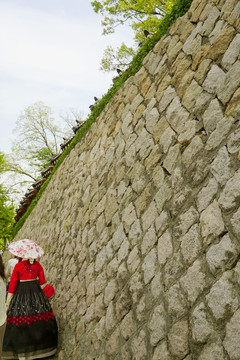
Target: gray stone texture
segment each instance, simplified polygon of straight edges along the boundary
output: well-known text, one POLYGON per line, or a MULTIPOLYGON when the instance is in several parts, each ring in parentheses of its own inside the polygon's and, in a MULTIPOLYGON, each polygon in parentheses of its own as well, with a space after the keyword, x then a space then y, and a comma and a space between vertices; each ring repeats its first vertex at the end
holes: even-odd
POLYGON ((124 84, 109 102, 84 136, 69 153, 54 174, 37 204, 14 239, 32 237, 43 247, 45 254, 41 260, 47 280, 56 290, 51 302, 59 325, 59 350, 55 358, 59 360, 240 360, 240 327, 239 298, 240 274, 239 251, 240 219, 240 133, 239 128, 240 104, 240 6, 238 0, 193 0, 189 12, 177 20, 144 60, 141 69, 124 84))

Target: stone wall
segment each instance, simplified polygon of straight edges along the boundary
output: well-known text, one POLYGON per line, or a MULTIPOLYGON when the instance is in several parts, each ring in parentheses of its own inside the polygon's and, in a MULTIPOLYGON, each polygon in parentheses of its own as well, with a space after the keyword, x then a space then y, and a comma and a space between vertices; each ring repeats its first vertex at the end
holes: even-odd
POLYGON ((52 302, 59 325, 60 339, 58 359, 79 360, 150 360, 189 359, 210 360, 240 360, 240 241, 240 161, 239 157, 240 141, 240 36, 239 32, 240 4, 239 0, 194 0, 190 11, 176 22, 145 59, 142 69, 134 77, 130 78, 107 106, 85 136, 71 152, 56 172, 41 199, 16 238, 30 237, 42 245, 46 253, 42 260, 48 280, 57 290, 52 302))

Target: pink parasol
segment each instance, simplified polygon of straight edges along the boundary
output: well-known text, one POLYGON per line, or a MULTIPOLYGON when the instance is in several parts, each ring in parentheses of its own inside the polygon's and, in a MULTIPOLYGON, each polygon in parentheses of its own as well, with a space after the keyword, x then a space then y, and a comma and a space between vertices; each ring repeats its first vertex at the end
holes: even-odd
POLYGON ((23 258, 31 258, 33 259, 40 258, 44 253, 43 249, 32 240, 28 239, 22 239, 24 240, 19 240, 11 243, 8 247, 8 250, 13 254, 18 257, 23 258))

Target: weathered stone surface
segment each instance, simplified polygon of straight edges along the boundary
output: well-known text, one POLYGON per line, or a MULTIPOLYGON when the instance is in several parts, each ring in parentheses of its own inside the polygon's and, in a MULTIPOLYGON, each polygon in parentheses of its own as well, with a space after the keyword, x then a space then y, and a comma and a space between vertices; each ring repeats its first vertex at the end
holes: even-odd
POLYGON ((176 134, 169 126, 163 133, 161 137, 160 138, 160 143, 162 147, 163 153, 167 153, 170 147, 173 143, 176 138, 176 134))
POLYGON ((239 55, 240 47, 240 34, 237 34, 232 41, 224 55, 222 59, 222 64, 225 69, 229 70, 232 65, 234 64, 237 59, 239 55))
POLYGON ((229 153, 232 154, 237 153, 239 149, 240 135, 240 128, 237 129, 237 130, 230 134, 229 139, 228 137, 227 148, 229 153))
POLYGON ((218 123, 223 117, 223 112, 220 103, 217 99, 215 99, 211 101, 208 107, 204 113, 202 118, 203 120, 204 127, 208 135, 209 134, 215 130, 218 123))
POLYGON ((231 219, 231 222, 234 234, 238 237, 240 234, 240 209, 238 209, 234 214, 231 219))
POLYGON ((189 116, 189 114, 181 105, 180 101, 178 97, 175 97, 169 106, 166 113, 166 118, 169 123, 174 130, 178 133, 179 133, 184 130, 184 126, 189 116))
POLYGON ((217 193, 218 189, 218 185, 217 181, 213 178, 211 179, 210 179, 206 187, 203 187, 201 191, 199 193, 197 197, 197 205, 199 212, 200 212, 206 208, 210 203, 213 199, 217 193))
POLYGON ((192 162, 194 157, 203 147, 203 143, 201 139, 198 135, 196 135, 184 151, 182 156, 182 160, 185 166, 188 167, 192 162))
POLYGON ((202 227, 202 231, 203 241, 204 243, 208 244, 214 239, 218 236, 221 235, 224 230, 224 222, 222 217, 221 210, 219 207, 218 203, 215 199, 202 213, 200 217, 200 223, 202 227))
POLYGON ((234 118, 230 117, 227 118, 223 117, 217 124, 216 129, 212 132, 207 141, 206 145, 206 149, 209 150, 215 149, 218 145, 220 145, 223 140, 224 140, 226 136, 229 132, 234 122, 234 118))
POLYGON ((237 309, 239 305, 239 302, 237 298, 237 294, 228 278, 228 274, 226 272, 212 287, 209 293, 206 297, 209 306, 214 316, 218 320, 224 317, 226 311, 230 312, 233 314, 237 309))
POLYGON ((156 307, 153 311, 148 327, 150 331, 150 339, 151 345, 155 346, 161 339, 163 339, 166 333, 166 312, 163 305, 161 303, 160 305, 156 307))
POLYGON ((184 268, 180 252, 176 252, 171 258, 170 257, 167 261, 164 268, 165 272, 164 281, 166 286, 168 287, 170 286, 178 280, 180 275, 184 268))
POLYGON ((182 103, 185 108, 189 111, 191 111, 193 108, 195 104, 195 102, 198 97, 202 92, 203 90, 201 86, 199 86, 197 82, 193 79, 191 83, 187 89, 186 90, 182 99, 182 103))
POLYGON ((140 333, 135 336, 132 342, 131 346, 132 354, 133 354, 132 357, 134 360, 143 360, 147 354, 147 350, 145 341, 146 337, 146 334, 144 330, 141 330, 140 333))
POLYGON ((168 307, 168 309, 169 315, 174 317, 175 318, 179 318, 184 315, 187 311, 187 302, 185 297, 181 289, 179 284, 176 284, 169 288, 169 289, 167 293, 168 307))
POLYGON ((202 272, 201 268, 201 264, 199 260, 196 260, 193 265, 189 268, 186 274, 180 280, 180 282, 182 286, 187 293, 188 299, 189 300, 192 305, 203 290, 206 286, 206 275, 202 272))
POLYGON ((125 340, 127 340, 131 335, 133 331, 134 327, 134 323, 132 311, 130 311, 124 318, 121 322, 120 329, 121 329, 121 333, 125 340))
POLYGON ((240 68, 240 61, 236 61, 230 69, 226 75, 226 76, 224 80, 220 85, 217 90, 217 95, 221 102, 225 105, 230 99, 239 86, 240 84, 240 80, 237 74, 239 74, 240 68))
POLYGON ((208 315, 206 312, 206 309, 203 303, 200 303, 194 310, 192 314, 191 322, 192 324, 192 330, 193 340, 196 342, 205 343, 206 341, 214 330, 208 315))
POLYGON ((206 258, 211 271, 213 273, 218 270, 222 270, 230 268, 231 266, 234 262, 237 256, 238 252, 235 246, 231 240, 228 234, 226 234, 218 244, 214 245, 211 246, 206 255, 206 258))
POLYGON ((160 265, 164 265, 168 257, 170 257, 172 254, 173 249, 171 235, 168 230, 158 239, 158 260, 160 264, 160 265))
POLYGON ((145 212, 142 217, 142 221, 143 231, 145 231, 154 223, 156 218, 157 218, 158 214, 158 213, 155 202, 154 200, 150 205, 148 209, 145 212))
POLYGON ((184 259, 187 265, 190 265, 196 259, 200 252, 202 247, 201 239, 200 234, 200 229, 198 224, 194 224, 189 230, 181 239, 181 251, 184 259))
POLYGON ((239 358, 240 348, 240 344, 238 340, 240 335, 240 310, 238 310, 232 317, 228 323, 226 327, 226 336, 223 343, 225 348, 227 351, 231 359, 236 360, 239 358))
POLYGON ((232 27, 224 27, 218 34, 215 38, 212 44, 211 49, 208 54, 211 59, 216 60, 222 55, 225 54, 226 50, 228 49, 229 45, 235 34, 235 29, 232 27))
POLYGON ((59 326, 59 352, 55 359, 82 360, 239 360, 239 310, 240 262, 238 258, 240 227, 240 130, 240 61, 239 54, 240 0, 193 0, 189 12, 177 20, 144 59, 142 68, 127 80, 110 100, 88 130, 56 170, 40 199, 16 236, 15 240, 32 235, 44 249, 45 254, 41 260, 46 276, 56 289, 53 307, 59 326))
POLYGON ((216 157, 212 163, 211 167, 211 171, 212 173, 215 177, 218 182, 219 183, 223 186, 232 176, 234 172, 232 168, 231 169, 230 158, 226 147, 225 146, 221 148, 220 149, 216 157))
POLYGON ((183 359, 184 357, 188 352, 188 331, 189 333, 188 326, 188 322, 186 321, 181 321, 176 323, 175 323, 171 329, 169 335, 169 340, 171 348, 171 352, 173 356, 177 359, 183 359))
POLYGON ((177 162, 180 155, 180 148, 178 144, 177 144, 172 147, 171 146, 166 157, 164 160, 163 165, 164 168, 171 174, 176 165, 177 162))
POLYGON ((179 217, 178 224, 176 228, 176 232, 181 235, 184 235, 194 223, 196 223, 198 219, 198 213, 196 209, 192 206, 189 210, 184 213, 179 217))
POLYGON ((220 340, 216 343, 210 343, 210 344, 205 346, 198 359, 201 360, 208 360, 206 359, 213 360, 225 360, 227 359, 224 353, 224 350, 220 340))
POLYGON ((163 96, 159 103, 158 109, 160 113, 164 111, 175 97, 177 96, 176 92, 173 86, 169 86, 165 91, 163 96))
POLYGON ((161 344, 156 347, 152 358, 154 360, 169 360, 171 359, 169 351, 168 351, 166 342, 162 342, 161 344))
POLYGON ((157 238, 154 227, 152 226, 151 226, 146 233, 143 238, 141 248, 141 253, 144 255, 150 251, 154 246, 157 241, 157 238))
POLYGON ((203 88, 210 93, 214 93, 213 94, 220 92, 220 89, 222 89, 225 82, 225 78, 226 76, 224 72, 218 65, 214 64, 209 71, 205 80, 203 83, 203 88))
POLYGON ((240 182, 240 170, 235 173, 235 175, 230 179, 229 179, 224 188, 221 194, 219 199, 219 203, 223 209, 230 209, 236 206, 236 202, 240 195, 239 180, 240 182))
POLYGON ((147 284, 153 277, 155 273, 155 265, 157 256, 156 254, 156 250, 154 249, 153 248, 145 258, 142 267, 144 274, 144 283, 147 284))

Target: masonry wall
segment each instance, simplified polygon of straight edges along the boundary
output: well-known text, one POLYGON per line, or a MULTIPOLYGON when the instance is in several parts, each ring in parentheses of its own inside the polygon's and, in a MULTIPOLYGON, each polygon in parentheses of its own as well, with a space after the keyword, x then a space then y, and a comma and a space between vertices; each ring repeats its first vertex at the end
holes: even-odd
POLYGON ((45 249, 45 255, 41 261, 45 269, 48 282, 57 289, 52 302, 59 326, 59 359, 80 360, 150 360, 189 359, 210 360, 240 360, 240 263, 239 258, 240 212, 239 208, 240 198, 240 36, 239 32, 240 4, 239 0, 194 0, 190 11, 176 22, 145 59, 143 68, 125 83, 84 137, 70 153, 55 174, 42 197, 16 238, 33 238, 45 249))

